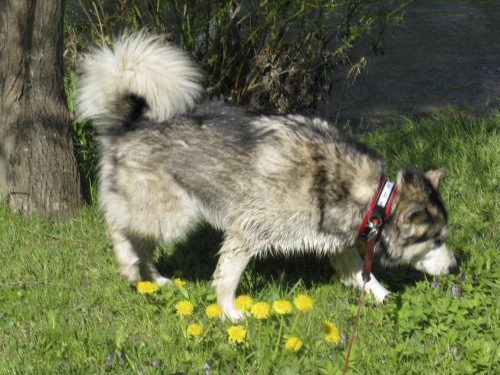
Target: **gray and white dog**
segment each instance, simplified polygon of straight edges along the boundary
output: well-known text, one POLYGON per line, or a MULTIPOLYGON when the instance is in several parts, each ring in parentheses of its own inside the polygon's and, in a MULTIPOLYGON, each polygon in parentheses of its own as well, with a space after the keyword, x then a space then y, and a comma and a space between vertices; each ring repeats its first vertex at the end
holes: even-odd
MULTIPOLYGON (((182 239, 202 219, 225 232, 225 237, 213 282, 223 314, 233 320, 243 317, 234 304, 235 293, 242 273, 251 258, 271 252, 290 254, 302 251, 328 255, 335 269, 346 283, 361 287, 363 261, 353 247, 361 223, 385 172, 385 162, 373 152, 320 119, 295 115, 267 116, 251 110, 213 102, 196 105, 202 91, 200 70, 180 49, 161 43, 159 37, 139 33, 117 40, 114 45, 93 51, 84 63, 78 94, 78 106, 81 117, 93 120, 101 143, 100 194, 121 274, 127 280, 136 281, 142 278, 163 285, 170 281, 160 275, 153 263, 153 251, 157 242, 182 239)), ((376 251, 387 263, 408 264, 431 275, 445 274, 456 267, 456 260, 444 241, 447 231, 447 214, 438 191, 445 170, 439 169, 423 173, 413 169, 401 169, 397 176, 398 193, 376 251)), ((366 287, 380 303, 390 293, 372 276, 366 287)))

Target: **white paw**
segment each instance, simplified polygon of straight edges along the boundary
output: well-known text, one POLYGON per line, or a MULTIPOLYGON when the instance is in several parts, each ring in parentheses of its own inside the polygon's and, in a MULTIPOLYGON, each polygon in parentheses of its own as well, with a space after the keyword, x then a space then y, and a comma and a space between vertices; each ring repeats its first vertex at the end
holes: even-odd
POLYGON ((393 293, 389 291, 387 291, 378 295, 375 295, 375 298, 378 304, 382 304, 387 296, 393 293))
POLYGON ((391 292, 385 288, 377 282, 375 285, 367 285, 367 290, 371 291, 377 303, 379 304, 383 303, 384 300, 391 292))
POLYGON ((136 264, 132 264, 130 265, 121 265, 119 268, 119 272, 123 279, 124 279, 130 282, 136 282, 140 280, 139 266, 136 264))
POLYGON ((235 308, 232 308, 227 310, 223 310, 222 320, 223 319, 227 318, 230 320, 235 323, 240 321, 244 319, 249 315, 243 312, 242 312, 235 308))
POLYGON ((170 283, 171 283, 171 280, 165 277, 161 276, 156 276, 158 277, 154 277, 154 283, 161 287, 170 283))

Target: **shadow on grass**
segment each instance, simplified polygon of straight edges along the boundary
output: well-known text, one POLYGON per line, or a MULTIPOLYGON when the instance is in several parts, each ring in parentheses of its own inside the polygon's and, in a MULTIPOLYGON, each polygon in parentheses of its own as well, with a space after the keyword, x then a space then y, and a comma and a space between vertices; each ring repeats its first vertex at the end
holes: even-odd
MULTIPOLYGON (((300 282, 306 287, 319 284, 323 285, 331 282, 334 271, 326 257, 319 257, 313 254, 295 254, 289 257, 282 255, 269 254, 265 257, 253 259, 245 270, 241 281, 245 289, 262 290, 268 284, 274 281, 284 288, 290 288, 300 282)), ((172 252, 162 252, 157 262, 157 266, 161 273, 167 277, 180 277, 189 281, 211 280, 218 261, 218 252, 223 241, 223 233, 214 229, 209 224, 200 224, 184 241, 176 243, 172 252)), ((388 285, 389 289, 394 292, 404 291, 408 287, 429 277, 420 272, 408 267, 385 268, 375 261, 374 272, 378 280, 388 285)))
POLYGON ((157 267, 161 273, 167 277, 181 277, 189 281, 202 280, 210 280, 217 264, 218 256, 217 254, 223 241, 223 233, 216 230, 208 224, 204 223, 199 225, 189 234, 185 240, 175 243, 173 247, 173 251, 162 251, 157 263, 157 267))
MULTIPOLYGON (((214 229, 209 224, 202 224, 191 233, 186 240, 176 243, 173 252, 169 254, 164 252, 157 261, 157 266, 161 273, 168 277, 181 277, 187 280, 210 280, 215 270, 218 259, 218 252, 223 241, 223 233, 214 229)), ((311 254, 294 255, 290 257, 270 254, 266 257, 252 260, 245 270, 245 274, 249 274, 264 282, 272 280, 278 280, 285 285, 293 285, 302 280, 306 286, 316 283, 328 283, 331 279, 333 271, 325 257, 320 258, 311 254)))

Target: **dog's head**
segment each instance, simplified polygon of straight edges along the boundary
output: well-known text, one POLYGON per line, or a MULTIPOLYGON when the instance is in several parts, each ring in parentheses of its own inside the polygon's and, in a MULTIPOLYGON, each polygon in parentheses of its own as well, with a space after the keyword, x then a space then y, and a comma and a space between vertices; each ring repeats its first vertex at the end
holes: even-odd
POLYGON ((457 263, 453 254, 446 244, 445 239, 448 229, 448 216, 438 190, 446 171, 445 169, 432 170, 425 173, 420 172, 414 169, 403 169, 398 172, 397 182, 399 189, 395 207, 388 219, 380 250, 382 261, 389 263, 409 264, 418 270, 433 275, 445 274, 457 270, 457 263))

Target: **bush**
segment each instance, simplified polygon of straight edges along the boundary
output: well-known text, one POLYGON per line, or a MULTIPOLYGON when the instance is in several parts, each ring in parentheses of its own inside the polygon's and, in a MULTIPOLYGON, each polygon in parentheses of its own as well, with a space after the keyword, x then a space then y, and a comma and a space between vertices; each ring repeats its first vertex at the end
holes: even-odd
POLYGON ((349 54, 363 36, 370 35, 373 39, 374 50, 380 50, 382 36, 388 25, 400 23, 403 18, 403 8, 413 0, 389 0, 385 1, 365 0, 304 0, 300 1, 278 0, 268 1, 188 0, 184 1, 138 0, 79 0, 79 6, 68 12, 66 25, 67 43, 67 62, 73 67, 79 53, 88 49, 89 45, 96 43, 110 43, 112 36, 124 30, 130 32, 145 28, 164 34, 168 40, 180 45, 191 53, 202 65, 206 73, 207 95, 211 98, 222 98, 232 104, 247 105, 279 113, 296 112, 313 112, 320 101, 324 100, 334 84, 352 81, 365 65, 367 52, 354 59, 349 54))

